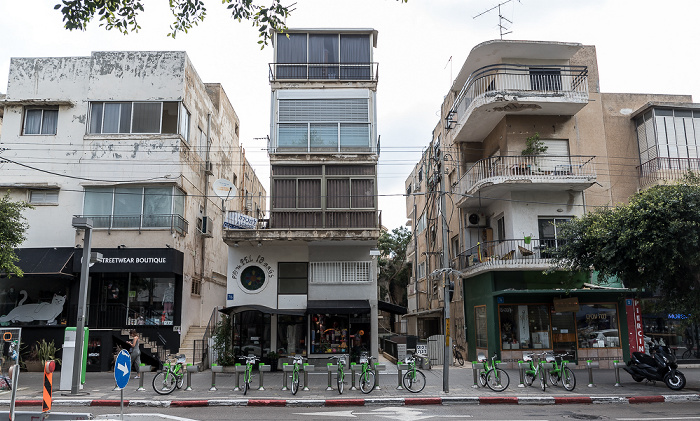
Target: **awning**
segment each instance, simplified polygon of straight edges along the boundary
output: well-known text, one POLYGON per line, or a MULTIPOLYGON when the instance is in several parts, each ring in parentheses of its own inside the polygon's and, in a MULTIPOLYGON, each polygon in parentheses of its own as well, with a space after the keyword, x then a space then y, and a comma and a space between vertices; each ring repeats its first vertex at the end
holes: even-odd
POLYGON ((25 275, 44 276, 50 276, 73 277, 73 273, 72 260, 75 248, 23 248, 14 250, 19 260, 16 264, 21 268, 25 275))
POLYGON ((307 313, 314 314, 363 314, 370 313, 370 306, 368 300, 308 300, 307 305, 307 313))
POLYGON ((636 289, 618 288, 606 288, 604 289, 572 289, 568 290, 562 289, 533 289, 521 290, 511 289, 495 291, 493 292, 493 296, 504 295, 539 294, 564 294, 569 295, 592 294, 627 293, 635 293, 636 289))
POLYGON ((273 308, 261 305, 244 305, 240 306, 233 306, 225 308, 219 311, 228 315, 240 313, 246 311, 259 311, 265 313, 271 314, 292 315, 297 315, 301 316, 306 314, 306 309, 281 309, 273 308))
POLYGON ((394 314, 403 315, 407 314, 407 309, 408 308, 384 301, 378 300, 378 311, 385 311, 394 314))

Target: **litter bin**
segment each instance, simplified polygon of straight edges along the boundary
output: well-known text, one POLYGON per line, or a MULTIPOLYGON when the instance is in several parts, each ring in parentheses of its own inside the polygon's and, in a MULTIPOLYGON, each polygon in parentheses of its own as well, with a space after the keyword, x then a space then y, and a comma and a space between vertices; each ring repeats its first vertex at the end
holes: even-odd
MULTIPOLYGON (((65 330, 64 337, 61 372, 60 379, 60 390, 65 391, 70 391, 72 387, 73 367, 75 350, 76 348, 76 327, 67 327, 65 330)), ((80 388, 82 388, 85 382, 85 378, 87 363, 87 355, 89 339, 89 330, 86 326, 84 329, 84 335, 81 370, 80 388)))

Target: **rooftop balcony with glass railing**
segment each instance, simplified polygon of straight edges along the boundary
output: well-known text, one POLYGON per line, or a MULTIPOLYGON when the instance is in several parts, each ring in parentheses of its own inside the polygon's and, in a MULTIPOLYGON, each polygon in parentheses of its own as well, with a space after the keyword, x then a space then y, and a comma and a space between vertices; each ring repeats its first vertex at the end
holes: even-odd
POLYGON ((505 115, 516 113, 520 115, 573 115, 588 103, 588 66, 554 65, 534 65, 501 63, 485 66, 473 71, 456 96, 453 104, 446 117, 446 127, 455 131, 454 142, 481 142, 505 115))

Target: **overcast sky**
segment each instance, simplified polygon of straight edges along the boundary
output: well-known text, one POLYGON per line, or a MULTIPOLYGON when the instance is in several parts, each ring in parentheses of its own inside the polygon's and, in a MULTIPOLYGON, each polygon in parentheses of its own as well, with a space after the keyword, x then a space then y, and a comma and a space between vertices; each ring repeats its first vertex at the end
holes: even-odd
MULTIPOLYGON (((373 28, 379 31, 375 60, 379 63, 378 108, 378 132, 381 136, 381 155, 379 163, 379 202, 384 225, 391 229, 406 223, 404 181, 419 157, 439 119, 439 110, 444 96, 471 49, 483 41, 499 38, 497 9, 477 18, 473 17, 505 0, 410 0, 406 5, 392 0, 299 0, 286 25, 291 28, 373 28)), ((273 48, 259 49, 257 31, 247 22, 234 21, 219 0, 204 0, 209 14, 203 23, 175 39, 166 37, 172 19, 165 0, 148 0, 139 22, 142 28, 138 34, 122 35, 115 31, 106 31, 93 21, 86 32, 70 32, 62 28, 62 14, 52 8, 60 0, 0 0, 0 93, 6 93, 10 57, 88 56, 92 51, 127 50, 185 50, 203 81, 222 84, 241 121, 240 139, 256 171, 269 193, 269 164, 263 138, 269 134, 270 89, 268 79, 268 63, 272 61, 273 48)), ((699 34, 700 0, 647 1, 643 0, 514 0, 501 8, 503 16, 513 22, 505 39, 579 42, 597 47, 601 91, 608 92, 691 94, 696 101, 700 100, 700 57, 696 45, 699 34)))

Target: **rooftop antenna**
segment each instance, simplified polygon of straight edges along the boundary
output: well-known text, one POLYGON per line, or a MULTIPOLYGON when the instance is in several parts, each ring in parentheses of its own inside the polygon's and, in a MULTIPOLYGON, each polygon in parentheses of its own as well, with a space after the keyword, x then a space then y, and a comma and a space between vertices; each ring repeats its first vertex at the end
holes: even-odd
MULTIPOLYGON (((472 18, 474 19, 487 13, 495 9, 498 9, 499 22, 498 26, 500 31, 500 39, 502 40, 504 35, 512 33, 512 31, 509 31, 508 28, 503 25, 504 20, 508 22, 512 26, 513 22, 503 16, 501 12, 501 6, 502 6, 513 1, 514 0, 507 0, 503 2, 487 10, 486 10, 475 16, 472 18)), ((519 2, 521 0, 516 0, 519 2)))

